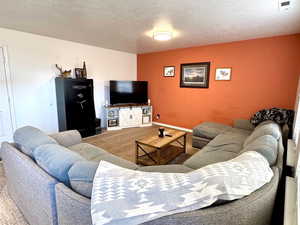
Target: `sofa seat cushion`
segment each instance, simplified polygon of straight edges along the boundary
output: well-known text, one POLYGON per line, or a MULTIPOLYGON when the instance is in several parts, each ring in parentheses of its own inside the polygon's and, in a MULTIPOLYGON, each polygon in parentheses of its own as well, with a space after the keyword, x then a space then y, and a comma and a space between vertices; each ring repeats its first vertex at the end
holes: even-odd
MULTIPOLYGON (((228 146, 229 148, 231 147, 235 148, 238 147, 241 151, 244 142, 248 136, 244 134, 238 133, 226 132, 222 134, 221 134, 216 137, 211 141, 206 146, 217 147, 220 149, 222 149, 222 147, 228 146)), ((233 151, 236 152, 236 150, 233 151)))
POLYGON ((281 136, 281 130, 279 125, 273 122, 265 121, 256 127, 249 137, 245 140, 244 144, 244 148, 245 147, 259 137, 266 135, 270 135, 274 137, 278 141, 281 136))
POLYGON ((184 165, 190 168, 194 169, 198 169, 211 164, 226 161, 234 158, 239 155, 233 151, 224 151, 219 148, 215 148, 210 146, 206 146, 200 151, 195 154, 187 160, 184 163, 184 165))
POLYGON ((90 161, 78 161, 73 164, 68 173, 70 184, 72 189, 78 193, 88 198, 91 198, 92 189, 93 185, 93 180, 98 167, 99 163, 90 161))
POLYGON ((86 143, 82 143, 74 145, 68 147, 70 150, 79 154, 84 158, 89 161, 98 161, 99 156, 107 153, 106 151, 100 148, 90 144, 86 143))
POLYGON ((170 173, 186 173, 192 171, 193 171, 193 169, 185 166, 183 165, 162 165, 158 166, 148 166, 140 167, 138 170, 140 171, 149 172, 153 172, 170 173))
POLYGON ((32 158, 33 158, 33 153, 34 149, 42 145, 47 144, 57 144, 57 142, 39 129, 30 126, 26 126, 16 130, 13 137, 15 143, 18 149, 19 149, 25 154, 32 158))
POLYGON ((208 144, 211 140, 212 139, 209 139, 201 137, 193 136, 192 139, 192 147, 196 148, 201 149, 208 144))
POLYGON ((84 158, 89 161, 99 162, 102 160, 110 162, 122 167, 130 169, 135 169, 139 167, 135 164, 131 162, 116 156, 100 148, 90 144, 86 143, 79 143, 81 144, 74 145, 69 147, 69 149, 79 154, 84 158))
POLYGON ((233 128, 229 129, 226 133, 229 132, 233 134, 238 134, 246 137, 250 136, 253 131, 254 130, 249 130, 237 128, 233 128))
POLYGON ((194 128, 193 129, 193 136, 196 136, 211 139, 215 138, 218 135, 227 131, 231 129, 231 127, 227 125, 217 123, 209 122, 204 122, 194 128))
POLYGON ((122 167, 129 169, 133 169, 134 170, 138 168, 138 166, 136 164, 129 161, 121 158, 112 154, 107 152, 106 154, 100 155, 92 161, 98 162, 102 161, 100 160, 106 161, 119 166, 122 167))
POLYGON ((68 186, 70 185, 69 181, 68 172, 75 162, 80 161, 85 159, 78 154, 62 146, 55 144, 45 144, 47 145, 42 145, 36 148, 33 153, 34 158, 39 166, 42 168, 52 176, 61 182, 68 186))
POLYGON ((234 144, 228 143, 230 144, 226 144, 218 146, 207 146, 200 151, 205 152, 219 152, 223 151, 226 152, 230 152, 238 154, 242 151, 242 146, 238 144, 234 144))
POLYGON ((278 142, 273 136, 269 135, 265 135, 260 137, 259 137, 246 146, 241 152, 242 153, 249 151, 255 151, 261 154, 266 158, 270 165, 271 166, 272 166, 276 163, 278 152, 278 142))

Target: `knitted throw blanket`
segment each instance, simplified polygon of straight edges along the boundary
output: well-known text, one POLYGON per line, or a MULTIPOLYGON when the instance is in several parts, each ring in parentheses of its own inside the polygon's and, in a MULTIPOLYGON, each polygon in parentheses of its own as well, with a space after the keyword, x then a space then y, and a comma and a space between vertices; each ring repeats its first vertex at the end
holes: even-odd
POLYGON ((269 120, 273 121, 282 126, 282 125, 286 124, 291 128, 293 127, 294 111, 292 110, 277 108, 270 108, 272 109, 267 109, 261 110, 256 113, 251 117, 250 122, 255 126, 264 121, 269 120))

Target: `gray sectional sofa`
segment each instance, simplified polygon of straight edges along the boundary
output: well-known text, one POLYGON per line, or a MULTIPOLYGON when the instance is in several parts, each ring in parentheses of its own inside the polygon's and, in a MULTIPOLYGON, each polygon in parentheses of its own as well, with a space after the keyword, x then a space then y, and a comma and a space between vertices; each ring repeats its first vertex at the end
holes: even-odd
POLYGON ((239 119, 234 121, 234 123, 233 127, 224 124, 209 122, 204 122, 193 128, 192 145, 192 146, 196 148, 200 148, 200 149, 205 146, 213 139, 218 135, 222 133, 228 132, 230 131, 236 133, 242 133, 246 135, 248 135, 254 130, 254 126, 251 124, 249 120, 248 120, 239 119))
POLYGON ((78 131, 68 131, 55 134, 49 136, 36 128, 28 127, 21 128, 16 131, 14 137, 15 143, 3 143, 0 152, 4 165, 9 193, 27 220, 32 225, 91 225, 90 204, 90 199, 93 177, 100 160, 105 160, 127 168, 144 171, 185 173, 212 163, 228 160, 233 158, 245 151, 257 151, 266 157, 274 173, 272 181, 245 198, 223 204, 214 205, 208 208, 164 217, 145 223, 145 225, 166 225, 170 224, 201 225, 266 225, 270 224, 279 181, 282 170, 282 161, 283 149, 281 128, 277 125, 267 121, 252 130, 239 128, 233 129, 215 129, 214 134, 205 128, 201 135, 210 135, 211 141, 201 150, 195 154, 181 165, 170 165, 141 167, 112 155, 104 150, 83 142, 78 131))

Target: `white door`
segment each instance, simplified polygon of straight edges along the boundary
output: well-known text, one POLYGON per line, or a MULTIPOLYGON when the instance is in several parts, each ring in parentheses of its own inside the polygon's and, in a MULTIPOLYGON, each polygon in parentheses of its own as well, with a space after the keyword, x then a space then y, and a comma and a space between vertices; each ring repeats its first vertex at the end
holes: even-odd
POLYGON ((7 65, 5 61, 5 58, 4 49, 0 47, 0 143, 4 141, 12 141, 12 137, 14 128, 13 123, 13 115, 11 105, 10 86, 10 82, 7 65))

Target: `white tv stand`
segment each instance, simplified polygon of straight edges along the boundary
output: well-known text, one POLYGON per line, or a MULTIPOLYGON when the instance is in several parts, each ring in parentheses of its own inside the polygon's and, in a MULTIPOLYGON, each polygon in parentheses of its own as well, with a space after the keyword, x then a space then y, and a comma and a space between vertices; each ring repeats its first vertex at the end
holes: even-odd
POLYGON ((151 126, 152 124, 152 106, 148 105, 133 105, 130 104, 126 105, 116 105, 106 106, 106 120, 107 130, 116 130, 125 128, 136 127, 140 127, 151 126))

